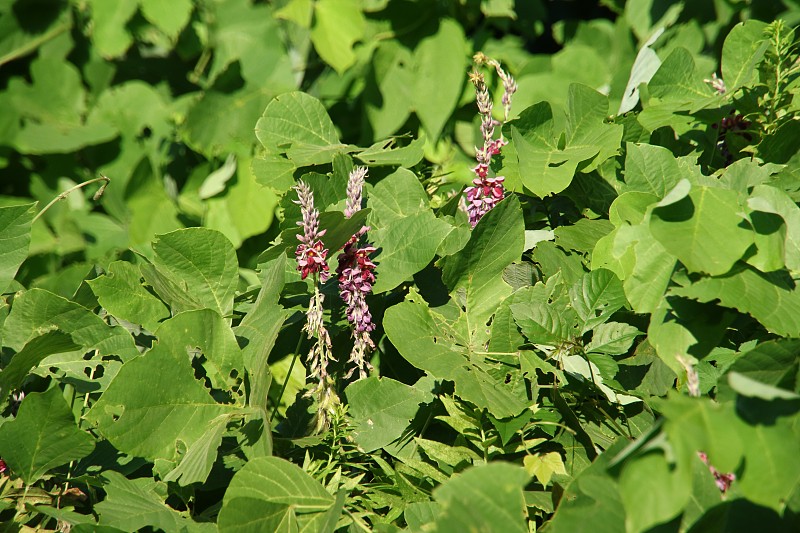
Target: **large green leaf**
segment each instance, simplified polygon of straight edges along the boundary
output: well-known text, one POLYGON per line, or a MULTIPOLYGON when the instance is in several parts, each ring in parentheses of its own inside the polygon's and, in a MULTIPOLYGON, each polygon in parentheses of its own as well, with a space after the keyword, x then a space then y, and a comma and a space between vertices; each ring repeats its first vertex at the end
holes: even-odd
POLYGON ((371 377, 366 379, 358 380, 347 387, 346 394, 350 413, 355 420, 354 437, 362 449, 368 453, 386 446, 400 437, 416 414, 420 405, 432 401, 432 394, 388 378, 371 377))
MULTIPOLYGON (((167 506, 160 495, 164 486, 150 478, 129 479, 117 472, 108 469, 102 476, 109 482, 102 487, 106 493, 106 499, 96 505, 100 525, 118 528, 124 531, 135 531, 150 527, 154 527, 169 533, 210 533, 217 530, 212 523, 196 523, 187 516, 167 506)), ((100 527, 97 531, 104 531, 100 527)))
POLYGON ((169 311, 163 303, 144 288, 141 282, 141 275, 139 269, 130 263, 122 261, 116 261, 109 266, 105 275, 88 281, 89 285, 101 304, 111 316, 129 321, 135 324, 140 324, 152 332, 156 329, 159 321, 169 316, 169 311))
POLYGON ((442 278, 451 293, 463 290, 465 294, 465 303, 469 334, 479 342, 489 336, 485 331, 490 316, 498 309, 496 304, 511 293, 511 288, 502 278, 502 271, 514 261, 519 259, 524 249, 524 223, 519 201, 513 193, 497 205, 482 218, 473 230, 468 243, 456 254, 445 259, 442 271, 442 278))
POLYGON ((242 382, 243 364, 242 352, 228 323, 215 311, 208 309, 200 309, 181 313, 162 323, 155 332, 158 342, 152 351, 160 353, 185 354, 188 359, 195 358, 200 359, 205 370, 205 375, 213 388, 228 391, 233 390, 233 399, 241 404, 243 391, 238 390, 242 382))
POLYGON ((732 28, 725 39, 722 50, 721 68, 722 78, 725 82, 727 91, 732 93, 752 80, 756 73, 756 68, 769 45, 764 32, 766 24, 758 20, 749 20, 739 23, 732 28))
POLYGON ((152 244, 155 255, 153 263, 157 270, 169 280, 198 302, 200 306, 215 310, 224 317, 229 316, 233 309, 233 299, 238 281, 238 263, 235 251, 229 240, 220 232, 204 228, 189 228, 162 235, 152 244))
POLYGON ((744 210, 737 192, 716 187, 692 186, 690 191, 687 180, 683 180, 653 211, 650 220, 650 231, 666 250, 676 257, 692 272, 704 272, 715 276, 726 273, 754 242, 754 235, 741 214, 744 210))
POLYGON ((52 354, 75 351, 81 348, 72 341, 71 337, 59 331, 50 331, 40 336, 33 338, 17 353, 13 356, 11 360, 0 373, 0 400, 4 400, 11 391, 20 387, 29 371, 34 368, 44 359, 52 354))
POLYGON ((706 277, 686 287, 676 289, 674 293, 705 302, 719 300, 721 305, 734 308, 744 313, 748 313, 760 322, 770 331, 779 335, 791 337, 800 336, 800 294, 795 287, 795 283, 785 271, 781 271, 765 274, 748 267, 737 267, 727 275, 718 277, 706 277))
POLYGON ((487 533, 496 531, 524 533, 528 531, 526 523, 526 509, 523 494, 523 488, 529 481, 529 476, 523 468, 509 463, 498 462, 481 466, 475 466, 450 479, 434 491, 434 497, 439 504, 440 511, 435 522, 434 531, 443 533, 459 531, 470 531, 487 533))
POLYGON ((120 370, 105 392, 86 415, 86 419, 95 424, 98 432, 106 438, 118 449, 128 454, 144 457, 153 460, 161 458, 174 461, 178 458, 177 443, 189 448, 204 435, 207 426, 219 415, 237 413, 237 408, 231 405, 217 403, 203 384, 195 379, 193 369, 184 345, 174 352, 158 346, 142 356, 129 361, 120 370))
POLYGON ((94 440, 91 435, 79 429, 76 424, 74 416, 59 387, 53 387, 44 393, 31 393, 26 396, 15 419, 0 426, 0 455, 14 473, 19 476, 29 485, 35 482, 51 469, 84 457, 90 454, 94 448, 94 440))
POLYGON ((31 289, 14 298, 12 309, 5 322, 3 343, 19 352, 26 343, 50 329, 58 329, 70 335, 73 341, 85 350, 98 350, 99 355, 116 355, 126 360, 139 354, 129 333, 119 326, 109 326, 97 315, 80 305, 42 289, 31 289))
POLYGON ((14 278, 19 267, 27 256, 31 238, 30 234, 32 221, 35 213, 35 204, 0 207, 0 294, 4 293, 14 278))
POLYGON ((625 171, 624 175, 625 179, 624 192, 635 191, 653 194, 658 199, 662 199, 677 185, 681 178, 682 172, 674 155, 667 149, 656 145, 627 143, 626 148, 625 171))
POLYGON ((314 97, 302 92, 290 92, 277 97, 268 104, 256 125, 256 136, 267 151, 273 153, 285 153, 297 166, 329 163, 335 154, 347 150, 347 146, 340 143, 335 127, 322 103, 314 97))
POLYGON ((356 55, 353 50, 354 43, 363 37, 366 25, 366 21, 362 13, 360 3, 356 0, 320 0, 314 4, 314 22, 311 32, 311 39, 319 56, 341 74, 356 61, 356 55))
MULTIPOLYGON (((220 533, 231 532, 239 533, 269 531, 306 531, 301 525, 314 519, 316 515, 323 513, 334 504, 334 498, 317 482, 299 467, 283 459, 275 457, 261 457, 249 461, 232 479, 225 494, 218 519, 218 525, 220 533)), ((306 530, 310 533, 320 531, 315 526, 306 530)))
POLYGON ((464 74, 468 56, 467 45, 462 26, 452 19, 446 18, 440 21, 438 30, 434 34, 423 39, 414 50, 415 79, 415 87, 411 95, 414 109, 429 138, 434 140, 439 138, 443 128, 450 116, 457 106, 465 78, 464 74))
POLYGON ((412 172, 404 168, 400 168, 379 181, 370 192, 367 205, 372 209, 369 219, 369 223, 378 227, 386 226, 393 222, 428 210, 429 199, 418 177, 412 172))
POLYGON ((377 264, 377 280, 373 288, 375 294, 393 289, 429 264, 433 259, 439 246, 452 228, 446 221, 435 217, 429 208, 421 212, 393 221, 384 227, 373 230, 367 235, 379 252, 373 259, 377 264))

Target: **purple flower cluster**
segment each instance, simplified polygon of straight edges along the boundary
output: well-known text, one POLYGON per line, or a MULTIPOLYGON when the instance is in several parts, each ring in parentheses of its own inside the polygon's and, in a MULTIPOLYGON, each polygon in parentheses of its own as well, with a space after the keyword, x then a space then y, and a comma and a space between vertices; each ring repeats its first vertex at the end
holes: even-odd
POLYGON ((329 269, 326 260, 329 251, 324 246, 320 238, 325 235, 325 231, 319 231, 319 212, 314 207, 313 191, 301 180, 295 188, 298 194, 298 200, 294 202, 300 205, 303 221, 296 223, 303 227, 303 234, 296 235, 300 243, 297 247, 295 254, 302 279, 306 279, 309 274, 319 274, 320 281, 324 283, 329 278, 329 269))
MULTIPOLYGON (((504 180, 503 176, 489 177, 490 166, 493 156, 500 154, 502 148, 507 142, 501 137, 494 140, 494 129, 501 123, 492 117, 493 104, 483 74, 475 70, 470 75, 470 79, 475 86, 478 109, 481 116, 481 124, 480 128, 484 143, 482 148, 476 148, 476 154, 477 166, 472 169, 476 176, 471 187, 466 188, 466 207, 471 225, 474 227, 481 218, 499 202, 503 199, 505 192, 503 184, 504 180)), ((494 67, 503 84, 504 90, 502 101, 504 108, 504 120, 508 121, 512 96, 518 87, 513 78, 504 71, 496 60, 491 59, 480 52, 475 55, 474 60, 477 65, 485 64, 494 67)))

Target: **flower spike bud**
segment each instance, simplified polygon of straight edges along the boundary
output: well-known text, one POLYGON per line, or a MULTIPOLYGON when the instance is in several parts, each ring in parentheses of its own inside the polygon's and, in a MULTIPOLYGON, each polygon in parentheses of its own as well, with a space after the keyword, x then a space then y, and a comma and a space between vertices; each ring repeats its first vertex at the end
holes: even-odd
POLYGON ((368 168, 364 167, 355 167, 349 174, 347 189, 347 196, 346 207, 344 213, 346 218, 350 218, 361 209, 362 199, 362 190, 368 168))
POLYGON ((303 227, 303 235, 296 235, 300 242, 295 253, 298 266, 302 279, 306 279, 309 274, 318 274, 320 280, 323 284, 329 278, 329 268, 326 261, 329 251, 320 240, 326 231, 319 231, 319 212, 315 209, 313 193, 305 182, 301 181, 294 188, 298 194, 298 200, 294 202, 301 206, 302 221, 297 224, 303 227))

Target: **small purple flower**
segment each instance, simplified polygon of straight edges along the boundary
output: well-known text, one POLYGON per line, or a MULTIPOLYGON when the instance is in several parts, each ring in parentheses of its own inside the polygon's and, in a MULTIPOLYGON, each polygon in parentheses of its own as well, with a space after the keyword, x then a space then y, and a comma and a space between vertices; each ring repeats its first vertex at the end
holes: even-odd
POLYGON ((6 462, 4 460, 0 459, 0 474, 5 473, 8 469, 6 462))
POLYGON ((698 456, 707 466, 710 473, 714 476, 716 486, 717 486, 723 496, 724 496, 736 479, 735 473, 730 473, 724 474, 718 471, 709 461, 706 452, 698 451, 698 456))

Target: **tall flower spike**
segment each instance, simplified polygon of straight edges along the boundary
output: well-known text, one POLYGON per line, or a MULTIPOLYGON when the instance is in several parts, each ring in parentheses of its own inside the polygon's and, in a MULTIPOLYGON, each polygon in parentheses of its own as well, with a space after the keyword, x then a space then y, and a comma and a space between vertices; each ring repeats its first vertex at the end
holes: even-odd
MULTIPOLYGON (((358 369, 359 379, 367 377, 372 367, 367 360, 368 355, 375 347, 369 333, 375 329, 370 311, 365 298, 371 292, 375 279, 375 265, 368 256, 377 249, 371 246, 358 247, 360 238, 371 228, 364 226, 349 239, 339 257, 338 275, 340 294, 347 307, 346 316, 351 325, 354 344, 350 357, 351 369, 345 377, 349 379, 358 369)), ((357 167, 350 173, 347 190, 348 195, 345 215, 348 219, 361 209, 362 190, 367 170, 365 167, 357 167)))
POLYGON ((313 292, 306 315, 306 323, 303 329, 307 334, 309 339, 316 339, 308 354, 309 377, 317 381, 306 394, 317 399, 317 421, 315 431, 320 432, 328 427, 339 400, 335 390, 335 382, 328 372, 329 359, 333 359, 330 335, 324 325, 324 312, 323 308, 324 296, 320 291, 320 282, 325 282, 330 275, 326 259, 328 252, 320 239, 326 231, 319 231, 319 213, 314 206, 313 191, 301 180, 295 188, 298 194, 297 203, 301 206, 302 221, 297 224, 303 227, 303 234, 296 236, 300 242, 296 250, 297 263, 303 279, 312 273, 313 285, 313 292))
POLYGON ((296 235, 300 243, 297 247, 295 254, 302 279, 306 278, 309 274, 318 274, 320 282, 324 283, 329 278, 329 268, 326 261, 328 253, 321 240, 326 231, 319 231, 319 213, 314 206, 313 191, 301 180, 295 188, 298 194, 298 200, 294 202, 301 206, 302 221, 296 223, 303 227, 303 234, 296 235))
MULTIPOLYGON (((493 103, 485 81, 484 75, 476 69, 471 72, 469 76, 470 81, 475 85, 477 106, 481 119, 481 132, 483 139, 483 146, 476 149, 477 166, 472 169, 476 176, 471 187, 466 188, 466 208, 471 225, 474 227, 480 219, 500 201, 505 197, 505 191, 503 186, 504 176, 489 177, 491 162, 494 155, 499 155, 503 146, 508 143, 502 138, 502 132, 499 139, 494 139, 494 128, 501 124, 492 117, 493 103)), ((487 65, 493 67, 502 81, 504 90, 502 100, 504 111, 504 121, 508 121, 512 97, 517 88, 515 80, 501 68, 499 62, 486 56, 481 52, 477 52, 473 58, 476 66, 487 65)))

